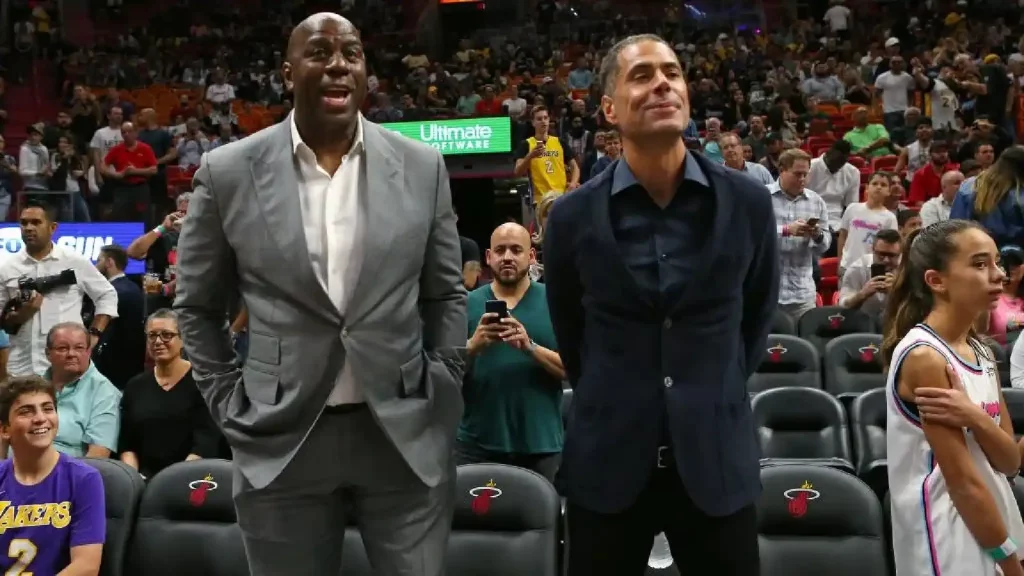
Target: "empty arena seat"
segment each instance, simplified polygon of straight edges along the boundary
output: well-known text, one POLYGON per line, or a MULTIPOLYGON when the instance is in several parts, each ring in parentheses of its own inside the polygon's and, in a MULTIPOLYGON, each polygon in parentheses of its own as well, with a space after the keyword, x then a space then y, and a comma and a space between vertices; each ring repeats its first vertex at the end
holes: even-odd
POLYGON ((100 574, 104 576, 119 576, 132 573, 124 570, 139 504, 144 488, 144 483, 138 472, 120 461, 104 458, 85 458, 81 461, 97 470, 102 477, 104 486, 106 517, 106 539, 103 549, 103 555, 100 574))
POLYGON ((237 525, 232 495, 232 464, 226 460, 205 459, 176 463, 149 479, 141 501, 130 557, 130 574, 150 576, 174 576, 207 574, 221 576, 249 576, 241 533, 237 525))
POLYGON ((837 306, 826 306, 812 309, 803 314, 799 320, 797 330, 799 335, 814 345, 820 354, 824 354, 826 344, 833 339, 846 334, 861 333, 871 333, 875 331, 875 323, 868 315, 858 310, 847 309, 837 306))
MULTIPOLYGON (((561 502, 555 488, 543 477, 529 470, 500 464, 471 464, 458 467, 456 501, 446 563, 445 576, 477 576, 483 574, 490 576, 555 576, 560 574, 559 557, 560 542, 561 502)), ((342 574, 346 576, 372 576, 359 533, 352 527, 347 533, 342 557, 343 563, 342 574)))
POLYGON ((891 505, 891 500, 889 492, 887 491, 882 502, 882 508, 884 523, 884 528, 886 537, 887 565, 889 566, 890 574, 896 574, 895 567, 895 562, 893 545, 892 530, 891 505))
POLYGON ((881 352, 882 336, 878 334, 858 333, 839 336, 828 342, 825 348, 824 363, 824 390, 842 399, 858 395, 867 391, 884 387, 885 382, 881 352))
POLYGON ((853 400, 849 414, 853 451, 855 455, 855 466, 857 475, 874 490, 879 497, 886 493, 888 484, 886 454, 887 450, 886 437, 886 405, 885 388, 868 391, 853 400))
POLYGON ((823 465, 853 471, 853 467, 846 418, 843 408, 837 399, 824 391, 812 388, 791 387, 768 390, 755 396, 751 405, 762 454, 762 465, 774 465, 796 463, 823 465))
POLYGON ((791 317, 783 311, 776 309, 773 315, 771 326, 771 333, 776 334, 795 335, 797 334, 795 325, 791 317))
POLYGON ((890 573, 888 567, 883 513, 877 496, 858 478, 842 471, 818 466, 789 465, 764 468, 761 472, 763 491, 757 505, 761 566, 761 576, 884 576, 890 573))
POLYGON ((1002 393, 1008 409, 1016 436, 1019 440, 1024 434, 1024 389, 1008 388, 1003 388, 1002 393))
POLYGON ((821 388, 821 375, 819 355, 812 345, 796 336, 781 334, 770 334, 766 342, 766 353, 756 371, 748 380, 747 387, 750 394, 756 394, 769 389, 792 386, 821 388))

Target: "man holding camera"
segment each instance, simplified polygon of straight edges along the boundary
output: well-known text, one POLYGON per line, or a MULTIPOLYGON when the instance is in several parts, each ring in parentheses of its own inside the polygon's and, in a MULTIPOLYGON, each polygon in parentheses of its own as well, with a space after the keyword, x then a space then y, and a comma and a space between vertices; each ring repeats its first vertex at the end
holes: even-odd
POLYGON ((20 225, 23 247, 0 267, 0 307, 2 311, 2 326, 10 336, 9 376, 24 376, 45 373, 50 364, 46 356, 46 335, 52 326, 67 322, 83 323, 81 311, 83 295, 89 295, 95 306, 95 314, 90 329, 90 346, 95 346, 111 318, 117 317, 117 294, 113 287, 93 265, 89 259, 68 248, 54 244, 52 238, 57 227, 55 207, 31 203, 20 214, 20 225))
POLYGON ((867 254, 856 260, 846 269, 842 278, 839 301, 840 305, 849 309, 858 309, 875 318, 881 318, 886 306, 886 296, 893 283, 895 270, 900 261, 901 251, 901 238, 898 230, 881 230, 876 233, 871 254, 867 254))

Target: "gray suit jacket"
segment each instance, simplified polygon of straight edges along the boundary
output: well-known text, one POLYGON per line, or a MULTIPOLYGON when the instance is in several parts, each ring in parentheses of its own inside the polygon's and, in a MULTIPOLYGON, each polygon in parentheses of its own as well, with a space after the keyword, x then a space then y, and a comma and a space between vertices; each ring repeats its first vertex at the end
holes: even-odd
POLYGON ((345 363, 349 361, 375 417, 416 474, 430 487, 446 479, 456 428, 464 409, 461 395, 462 355, 467 340, 466 293, 462 284, 460 249, 446 168, 439 152, 366 121, 364 127, 368 195, 359 199, 364 261, 346 311, 340 313, 314 274, 303 231, 289 120, 206 154, 194 179, 194 193, 180 238, 175 308, 179 313, 179 328, 200 390, 232 447, 236 464, 255 488, 265 487, 285 468, 316 421, 345 363), (249 353, 240 367, 230 344, 226 314, 231 300, 240 296, 249 312, 249 353))

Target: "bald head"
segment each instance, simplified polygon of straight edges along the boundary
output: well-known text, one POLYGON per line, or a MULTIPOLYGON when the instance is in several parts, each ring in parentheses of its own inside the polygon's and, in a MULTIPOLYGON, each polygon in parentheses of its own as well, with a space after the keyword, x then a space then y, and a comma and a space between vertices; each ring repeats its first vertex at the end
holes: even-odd
POLYGON ((287 50, 288 60, 292 59, 297 52, 301 53, 310 36, 327 28, 338 33, 349 33, 358 36, 359 32, 349 20, 338 14, 327 12, 321 12, 310 16, 305 19, 294 28, 289 38, 287 50))
POLYGON ((526 228, 519 224, 514 222, 508 222, 496 228, 491 237, 491 244, 492 250, 498 244, 507 243, 511 241, 518 243, 525 247, 529 247, 531 242, 529 232, 526 228))
POLYGON ((528 275, 529 269, 535 258, 535 253, 532 247, 530 235, 526 228, 514 222, 502 224, 491 234, 490 247, 486 252, 486 260, 496 282, 508 287, 518 286, 520 282, 529 282, 528 275))
POLYGON ((943 198, 949 203, 955 198, 956 194, 965 178, 964 174, 956 170, 945 172, 942 176, 940 181, 943 198))

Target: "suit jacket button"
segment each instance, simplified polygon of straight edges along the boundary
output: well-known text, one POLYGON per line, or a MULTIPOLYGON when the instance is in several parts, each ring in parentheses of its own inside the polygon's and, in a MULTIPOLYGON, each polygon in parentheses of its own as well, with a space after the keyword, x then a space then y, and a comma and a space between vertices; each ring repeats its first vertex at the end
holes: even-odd
POLYGON ((667 330, 667 329, 671 329, 672 325, 672 321, 670 318, 666 318, 663 323, 663 327, 667 330))
POLYGON ((341 333, 343 337, 348 337, 349 333, 347 328, 343 328, 341 333))
POLYGON ((664 380, 664 386, 667 388, 671 388, 673 385, 673 381, 671 377, 665 377, 664 380))

